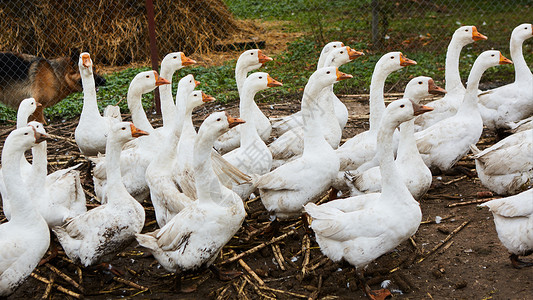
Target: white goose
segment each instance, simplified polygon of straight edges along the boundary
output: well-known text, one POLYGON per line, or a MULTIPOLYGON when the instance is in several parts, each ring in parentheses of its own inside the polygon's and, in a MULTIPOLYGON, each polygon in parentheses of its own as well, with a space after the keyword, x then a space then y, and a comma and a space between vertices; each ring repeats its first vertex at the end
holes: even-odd
POLYGON ((510 257, 513 267, 518 268, 529 267, 533 266, 533 262, 525 262, 518 259, 518 256, 529 255, 533 253, 533 188, 519 194, 504 198, 492 200, 484 203, 478 206, 489 208, 493 215, 497 233, 501 242, 511 253, 510 257))
POLYGON ((446 55, 445 68, 445 89, 447 93, 444 97, 430 102, 426 105, 435 108, 432 112, 418 116, 415 120, 415 131, 420 131, 444 119, 454 115, 461 104, 466 90, 462 83, 459 71, 459 65, 460 55, 462 48, 471 43, 481 40, 486 40, 487 37, 478 32, 476 26, 462 26, 455 31, 448 46, 446 55))
MULTIPOLYGON (((142 137, 138 142, 134 140, 126 145, 120 159, 123 181, 129 194, 140 201, 144 201, 149 195, 149 190, 145 178, 146 168, 151 160, 158 146, 158 142, 161 137, 160 133, 166 132, 161 130, 156 132, 150 123, 142 107, 141 98, 143 93, 147 93, 153 90, 158 86, 170 83, 164 78, 159 76, 156 71, 147 71, 138 73, 131 82, 127 93, 128 104, 134 124, 140 128, 148 127, 147 133, 154 132, 153 136, 142 137), (138 123, 143 125, 137 125, 138 123)), ((105 156, 90 159, 96 164, 93 170, 93 179, 96 196, 105 204, 106 168, 107 164, 105 156)))
MULTIPOLYGON (((342 135, 342 131, 348 119, 348 112, 345 105, 338 99, 333 90, 333 84, 321 91, 318 97, 318 107, 316 111, 310 112, 309 104, 304 101, 302 103, 301 114, 292 114, 291 122, 300 122, 300 126, 294 126, 283 134, 269 145, 270 150, 274 159, 279 160, 274 163, 275 168, 296 156, 300 156, 303 151, 304 129, 303 124, 303 114, 318 113, 324 130, 325 138, 333 149, 337 149, 339 145, 342 135)), ((347 46, 330 51, 324 64, 324 67, 339 67, 362 55, 362 53, 354 50, 347 46)))
MULTIPOLYGON (((163 227, 172 217, 178 213, 195 200, 196 198, 192 197, 191 193, 184 193, 184 189, 180 186, 175 175, 180 172, 176 168, 178 157, 183 156, 178 146, 179 141, 186 140, 187 129, 184 134, 178 139, 178 134, 169 135, 167 139, 162 141, 161 148, 155 155, 156 155, 147 168, 146 173, 146 180, 150 189, 150 197, 155 211, 156 217, 159 227, 163 227)), ((187 97, 187 109, 185 118, 190 118, 193 109, 206 102, 214 101, 214 98, 205 94, 201 91, 191 91, 187 97)), ((192 127, 193 132, 195 127, 192 127)))
POLYGON ((25 151, 44 140, 44 136, 37 132, 30 125, 19 129, 13 130, 6 139, 2 153, 2 171, 5 182, 7 195, 12 201, 11 206, 11 218, 9 222, 0 225, 0 243, 2 247, 0 254, 0 297, 9 296, 32 272, 48 249, 50 241, 50 236, 47 223, 37 211, 26 186, 21 184, 24 180, 21 175, 20 162, 25 151))
MULTIPOLYGON (((394 161, 393 133, 400 123, 410 120, 416 115, 430 110, 426 107, 417 105, 408 99, 400 99, 389 104, 384 113, 378 135, 378 154, 382 178, 382 192, 369 194, 331 201, 319 206, 313 203, 305 204, 305 210, 312 218, 311 227, 315 233, 317 243, 324 254, 334 261, 345 260, 355 267, 358 273, 371 262, 382 255, 392 250, 415 233, 419 226, 422 215, 420 207, 407 188, 394 161)), ((365 283, 365 292, 370 296, 371 292, 369 287, 365 283)))
MULTIPOLYGON (((97 103, 96 89, 93 71, 93 63, 88 52, 84 52, 80 54, 78 66, 80 71, 83 89, 83 106, 78 125, 75 130, 75 140, 82 154, 86 156, 95 156, 99 153, 105 154, 106 139, 110 126, 120 121, 116 118, 108 116, 101 116, 97 103)), ((109 108, 104 115, 110 115, 109 108)))
MULTIPOLYGON (((273 59, 263 54, 261 50, 255 49, 251 50, 248 50, 241 54, 237 62, 235 72, 236 81, 239 94, 241 93, 243 85, 248 73, 261 67, 265 63, 273 59)), ((240 127, 235 127, 230 130, 218 138, 214 145, 214 147, 219 153, 224 154, 236 148, 240 145, 240 127)), ((269 120, 254 102, 252 106, 252 110, 256 121, 256 129, 263 141, 267 141, 269 139, 272 128, 269 120)), ((239 105, 243 105, 242 101, 239 105)))
MULTIPOLYGON (((301 127, 303 124, 302 114, 301 110, 289 116, 280 118, 272 119, 272 130, 276 136, 280 136, 286 132, 296 127, 301 127)), ((335 65, 330 61, 328 65, 328 56, 334 51, 344 47, 344 43, 337 41, 333 41, 325 45, 322 50, 317 64, 317 70, 325 66, 335 66, 338 67, 343 64, 335 65)), ((344 118, 344 114, 346 114, 346 121, 348 117, 348 113, 345 105, 336 98, 339 103, 335 102, 335 112, 343 129, 346 122, 342 125, 344 118)))
POLYGON ((533 116, 526 118, 517 122, 509 122, 505 124, 510 128, 507 131, 511 133, 515 133, 531 129, 533 129, 533 116))
POLYGON ((137 234, 136 238, 140 245, 148 249, 165 269, 171 272, 175 272, 179 280, 183 271, 192 270, 211 266, 222 248, 240 228, 246 214, 243 202, 238 195, 221 184, 213 169, 211 157, 213 142, 229 128, 244 122, 239 119, 232 118, 224 112, 215 112, 206 118, 199 130, 195 145, 194 156, 195 178, 198 200, 184 208, 161 229, 147 234, 137 234))
MULTIPOLYGON (((420 199, 427 191, 430 187, 432 180, 432 175, 419 154, 414 136, 414 119, 405 122, 400 125, 400 136, 397 153, 397 156, 395 161, 399 171, 407 187, 415 199, 420 199)), ((377 192, 381 191, 381 174, 378 165, 358 174, 354 173, 348 185, 353 184, 352 196, 367 193, 377 192)), ((407 85, 405 90, 404 97, 413 101, 414 103, 419 104, 421 100, 432 94, 444 94, 445 90, 435 85, 432 78, 423 76, 419 76, 412 79, 407 85)))
POLYGON ((442 171, 446 171, 453 167, 456 162, 468 153, 470 145, 477 143, 481 135, 483 128, 483 123, 478 109, 477 100, 478 86, 483 73, 489 68, 501 64, 513 63, 496 50, 490 50, 484 52, 478 56, 472 67, 468 78, 467 87, 463 102, 455 115, 439 122, 422 131, 415 133, 418 149, 424 161, 429 168, 436 168, 442 171))
POLYGON ((519 121, 532 115, 533 111, 533 75, 524 58, 522 50, 522 46, 525 40, 533 37, 533 24, 521 24, 512 31, 510 42, 510 52, 515 68, 515 81, 507 85, 499 87, 495 89, 484 92, 479 95, 479 109, 485 126, 490 129, 508 128, 506 123, 519 121))
POLYGON ((533 180, 533 140, 533 129, 530 129, 516 133, 505 138, 490 147, 480 151, 475 145, 471 145, 471 149, 474 155, 478 177, 483 185, 499 195, 508 195, 513 194, 530 187, 533 180))
POLYGON ((108 180, 106 195, 107 203, 90 210, 72 219, 62 226, 57 226, 52 228, 68 257, 75 262, 87 267, 111 258, 131 243, 135 238, 135 234, 140 233, 144 225, 145 217, 145 210, 127 191, 122 181, 120 161, 120 157, 122 146, 133 138, 149 134, 138 129, 131 123, 123 122, 112 125, 107 141, 106 153, 107 165, 106 171, 108 180))
MULTIPOLYGON (((303 204, 315 201, 330 187, 332 180, 337 173, 339 168, 338 159, 329 143, 325 140, 321 121, 317 114, 304 114, 304 150, 302 156, 283 165, 271 172, 261 176, 254 181, 254 187, 258 187, 264 207, 272 214, 281 219, 286 219, 301 215, 303 204)), ((341 72, 335 67, 325 67, 314 72, 305 86, 303 100, 310 109, 316 111, 318 107, 318 95, 325 88, 334 82, 353 77, 341 72)))
POLYGON ((391 73, 400 69, 405 66, 414 65, 417 63, 407 58, 400 52, 391 52, 382 56, 376 64, 374 70, 371 81, 370 90, 370 129, 351 138, 338 148, 336 152, 340 162, 340 171, 337 175, 334 185, 339 191, 345 188, 344 171, 351 170, 355 170, 364 163, 372 160, 376 152, 376 139, 382 115, 385 109, 384 96, 384 87, 386 79, 391 73))
MULTIPOLYGON (((240 147, 233 150, 223 155, 223 158, 236 167, 244 173, 250 175, 262 175, 271 171, 272 161, 272 155, 270 151, 255 129, 255 121, 252 107, 256 93, 269 87, 281 86, 282 84, 272 78, 269 74, 262 72, 257 72, 248 76, 242 88, 240 95, 241 99, 245 99, 241 103, 240 109, 241 111, 240 116, 246 123, 241 126, 241 138, 240 147)), ((251 182, 240 185, 234 185, 233 190, 243 199, 247 199, 253 191, 251 182)))

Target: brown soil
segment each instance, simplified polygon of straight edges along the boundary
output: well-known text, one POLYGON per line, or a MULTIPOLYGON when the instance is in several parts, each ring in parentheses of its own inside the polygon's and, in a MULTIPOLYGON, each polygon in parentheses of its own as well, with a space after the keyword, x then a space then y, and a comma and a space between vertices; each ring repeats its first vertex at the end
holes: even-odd
MULTIPOLYGON (((225 269, 242 271, 243 275, 230 281, 220 281, 209 270, 187 275, 184 286, 197 289, 189 293, 173 292, 173 276, 160 267, 156 260, 134 244, 118 255, 111 263, 125 271, 121 280, 107 271, 78 267, 69 262, 62 252, 49 263, 84 287, 84 293, 44 266, 38 267, 34 273, 48 280, 54 278, 54 284, 48 296, 53 299, 73 298, 57 288, 61 287, 90 299, 134 298, 139 299, 261 299, 265 298, 296 299, 365 299, 364 293, 357 287, 353 268, 346 264, 334 263, 322 255, 312 232, 302 225, 302 221, 284 222, 275 237, 282 237, 276 242, 252 253, 243 256, 240 262, 223 263, 235 255, 263 245, 273 238, 258 231, 251 235, 251 228, 260 229, 270 224, 260 200, 254 199, 247 202, 248 215, 246 219, 247 229, 241 229, 223 250, 215 264, 225 269), (279 251, 284 261, 277 260, 274 251, 279 251), (255 273, 246 270, 246 266, 255 273)), ((479 192, 488 191, 479 182, 471 159, 465 158, 458 163, 472 172, 434 176, 434 183, 426 196, 420 201, 424 221, 411 241, 404 242, 392 252, 379 258, 367 267, 366 276, 372 288, 378 289, 382 281, 390 280, 394 298, 405 299, 533 299, 533 273, 531 269, 518 270, 511 267, 506 249, 499 242, 494 226, 492 215, 485 209, 478 209, 475 204, 448 207, 453 204, 479 199, 479 192), (439 225, 434 222, 437 216, 443 219, 439 225), (440 245, 436 251, 430 251, 440 245)), ((57 138, 48 144, 50 172, 80 162, 85 162, 80 168, 87 199, 92 199, 92 178, 87 174, 89 163, 79 153, 73 139, 77 119, 67 122, 47 125, 47 130, 57 138)), ((367 96, 343 98, 353 116, 345 130, 345 139, 369 127, 365 116, 368 111, 367 96)), ((41 298, 46 292, 47 284, 29 277, 10 299, 41 298)), ((271 116, 287 115, 299 109, 297 101, 283 104, 262 105, 263 112, 271 116)), ((194 113, 197 126, 204 117, 215 109, 225 109, 234 114, 238 113, 236 107, 221 107, 211 104, 194 113)), ((153 208, 146 202, 146 225, 143 231, 152 231, 157 228, 153 208)), ((493 134, 485 132, 479 145, 483 148, 497 141, 493 134)), ((0 137, 3 141, 13 126, 1 126, 0 137)), ((99 205, 93 199, 87 202, 92 207, 99 205)), ((0 214, 0 222, 6 221, 0 214)), ((153 124, 161 124, 158 119, 153 124)))

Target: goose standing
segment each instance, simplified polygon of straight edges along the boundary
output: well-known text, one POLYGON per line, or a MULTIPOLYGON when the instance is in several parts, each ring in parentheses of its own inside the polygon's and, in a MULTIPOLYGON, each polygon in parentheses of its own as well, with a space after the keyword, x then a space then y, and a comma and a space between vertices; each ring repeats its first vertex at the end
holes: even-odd
MULTIPOLYGON (((377 139, 378 145, 377 155, 380 163, 382 186, 382 193, 374 193, 331 201, 319 206, 313 203, 305 204, 305 210, 312 218, 311 227, 315 233, 316 239, 322 252, 332 260, 336 262, 344 259, 356 268, 356 273, 364 282, 364 278, 359 274, 369 263, 392 250, 415 233, 419 226, 422 214, 419 204, 413 197, 407 188, 394 161, 393 133, 400 123, 410 120, 416 115, 431 110, 427 107, 420 106, 407 99, 400 99, 389 104, 384 113, 379 130, 377 139)), ((366 295, 376 294, 364 283, 366 295)), ((390 294, 387 290, 382 292, 390 294)))
POLYGON ((106 203, 72 219, 63 225, 52 228, 68 257, 76 263, 87 267, 111 258, 117 253, 129 245, 135 238, 135 234, 140 233, 144 225, 145 219, 145 210, 128 192, 122 181, 120 161, 120 157, 123 145, 134 138, 149 134, 138 129, 131 123, 123 122, 112 125, 107 141, 106 152, 107 166, 106 170, 107 178, 106 203))
POLYGON ((415 131, 420 131, 444 119, 454 115, 461 104, 466 90, 461 80, 459 69, 460 54, 463 47, 476 41, 483 40, 487 40, 486 36, 478 32, 476 26, 462 26, 455 31, 448 46, 446 55, 445 68, 445 89, 447 93, 444 97, 427 103, 427 106, 435 108, 432 112, 418 116, 415 120, 415 131))
POLYGON ((521 24, 512 31, 510 42, 510 52, 515 68, 515 81, 507 85, 499 87, 495 89, 484 92, 479 95, 479 109, 485 126, 490 129, 508 128, 506 123, 519 121, 533 115, 533 75, 524 58, 522 50, 522 46, 525 40, 533 37, 533 24, 521 24))
POLYGON ((518 268, 529 267, 533 266, 533 262, 525 262, 518 259, 518 256, 523 256, 533 254, 533 188, 519 194, 509 197, 492 200, 479 205, 481 207, 488 207, 493 214, 496 230, 501 243, 511 252, 510 259, 513 267, 518 268))
POLYGON ((429 168, 436 168, 442 171, 446 171, 453 167, 453 165, 467 153, 471 144, 476 144, 480 138, 483 128, 483 123, 477 106, 478 98, 477 96, 479 83, 483 73, 490 67, 502 64, 508 64, 512 63, 509 59, 505 58, 498 50, 489 50, 480 54, 472 67, 468 78, 466 91, 463 101, 456 114, 433 125, 422 131, 415 133, 418 149, 424 161, 429 168))
MULTIPOLYGON (((265 63, 274 60, 261 52, 261 50, 255 49, 248 50, 241 54, 236 64, 235 75, 239 96, 241 94, 243 85, 248 73, 261 67, 265 63)), ((235 127, 219 137, 214 144, 214 147, 219 153, 224 154, 236 148, 240 145, 240 127, 235 127)), ((269 119, 264 115, 255 102, 252 104, 252 109, 256 122, 256 129, 263 141, 267 141, 270 137, 272 128, 269 119)), ((239 106, 243 105, 242 101, 239 106)))
POLYGON ((140 245, 148 249, 165 269, 170 272, 175 272, 179 284, 182 271, 195 270, 211 266, 222 248, 240 228, 246 214, 243 202, 237 194, 222 185, 214 171, 211 158, 212 147, 216 139, 230 128, 242 123, 242 120, 231 117, 224 112, 215 112, 206 118, 200 127, 194 147, 195 184, 197 191, 198 199, 183 209, 162 228, 150 233, 135 235, 140 245))
MULTIPOLYGON (((286 132, 296 127, 301 127, 303 124, 302 114, 301 110, 293 114, 280 118, 272 119, 272 130, 276 136, 280 136, 286 132)), ((333 64, 328 57, 333 52, 339 49, 344 47, 344 43, 337 41, 333 41, 325 45, 321 51, 317 65, 317 70, 325 66, 331 66, 340 67, 343 63, 333 64)), ((334 100, 335 106, 335 113, 338 118, 342 128, 344 128, 346 121, 343 121, 345 116, 347 121, 348 115, 347 109, 344 104, 337 99, 337 101, 334 100), (344 122, 344 125, 341 124, 344 122)))
POLYGON ((38 212, 32 200, 28 189, 20 183, 25 181, 21 175, 21 159, 25 151, 44 140, 45 136, 39 133, 31 126, 26 126, 12 131, 6 139, 2 153, 2 171, 5 183, 7 196, 11 199, 11 219, 6 223, 0 224, 0 243, 2 247, 0 254, 0 296, 7 296, 14 292, 32 272, 46 252, 50 243, 50 236, 47 223, 38 212))
MULTIPOLYGON (((420 199, 427 191, 431 187, 432 175, 419 154, 414 136, 414 119, 403 122, 400 126, 400 135, 396 159, 395 161, 399 171, 408 189, 416 200, 420 199)), ((419 104, 422 99, 432 94, 444 94, 445 90, 435 85, 432 78, 423 76, 419 76, 412 79, 407 85, 405 90, 404 97, 413 101, 414 103, 419 104)), ((367 193, 377 192, 381 191, 381 174, 378 165, 359 174, 354 174, 351 179, 351 184, 353 185, 352 196, 367 193)))
MULTIPOLYGON (((311 113, 308 115, 304 113, 304 150, 302 156, 285 164, 270 172, 259 177, 254 183, 254 187, 258 187, 264 207, 272 214, 281 219, 287 219, 300 215, 304 204, 315 201, 330 187, 332 180, 337 173, 339 168, 338 159, 329 143, 325 140, 321 120, 316 114, 311 113)), ((323 89, 337 81, 352 78, 352 76, 341 72, 335 67, 325 67, 314 72, 305 86, 303 100, 311 111, 316 111, 318 107, 318 96, 323 89)))
MULTIPOLYGON (((95 156, 99 153, 105 154, 106 139, 111 125, 116 124, 120 120, 109 116, 101 116, 98 108, 94 75, 93 70, 93 63, 88 52, 84 52, 80 54, 78 66, 80 71, 83 90, 83 106, 78 125, 75 130, 75 140, 81 153, 86 156, 95 156)), ((110 115, 109 109, 105 115, 110 115)))
MULTIPOLYGON (((262 175, 271 171, 272 161, 272 155, 270 151, 255 129, 255 122, 252 103, 256 93, 269 87, 281 86, 282 84, 274 79, 269 74, 262 72, 257 72, 248 76, 242 88, 240 95, 241 99, 240 116, 246 123, 241 126, 241 136, 240 147, 233 150, 223 155, 223 158, 236 167, 244 173, 250 175, 262 175)), ((233 190, 237 192, 242 199, 247 199, 253 191, 251 182, 240 185, 234 185, 233 190)))

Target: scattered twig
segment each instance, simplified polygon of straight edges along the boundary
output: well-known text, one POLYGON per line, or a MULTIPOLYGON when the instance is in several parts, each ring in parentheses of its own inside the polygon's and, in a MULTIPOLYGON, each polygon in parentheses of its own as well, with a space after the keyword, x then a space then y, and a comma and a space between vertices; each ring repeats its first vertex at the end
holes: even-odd
POLYGON ((469 224, 469 221, 465 221, 458 227, 451 232, 442 242, 437 245, 432 249, 423 257, 418 260, 417 263, 419 263, 423 261, 436 251, 442 246, 446 243, 457 233, 469 224))
POLYGON ((254 289, 259 296, 264 299, 269 299, 276 300, 276 298, 274 297, 269 296, 261 292, 260 288, 254 283, 251 280, 247 275, 244 275, 243 277, 254 289))
POLYGON ((308 263, 309 265, 310 255, 310 240, 308 235, 304 235, 303 239, 302 240, 302 252, 304 253, 304 257, 302 263, 302 267, 301 272, 304 277, 308 272, 307 267, 308 263))
POLYGON ((117 282, 122 283, 139 290, 146 291, 148 290, 148 288, 140 285, 131 281, 125 279, 117 276, 116 276, 112 278, 114 279, 113 280, 117 282))
POLYGON ((308 298, 308 296, 306 295, 299 294, 292 292, 271 288, 267 286, 260 286, 257 288, 264 290, 272 291, 272 292, 284 294, 289 295, 294 297, 303 298, 308 298))
POLYGON ((41 299, 48 299, 50 295, 54 282, 55 281, 54 274, 51 274, 50 277, 49 282, 46 287, 45 291, 41 299))
POLYGON ((261 286, 265 284, 263 280, 241 259, 238 260, 239 263, 261 286))
POLYGON ((58 275, 67 282, 72 285, 77 289, 83 293, 85 292, 83 287, 70 277, 62 272, 54 266, 49 263, 46 263, 45 266, 47 267, 53 272, 58 275))
MULTIPOLYGON (((430 220, 423 221, 419 224, 436 224, 436 220, 434 219, 428 219, 430 220)), ((454 215, 450 215, 445 217, 444 217, 440 220, 441 222, 449 219, 454 217, 454 215)))
POLYGON ((448 208, 452 207, 468 205, 473 204, 477 204, 486 202, 492 200, 497 199, 499 198, 487 198, 483 199, 479 199, 468 201, 454 203, 447 205, 448 208))
MULTIPOLYGON (((81 295, 72 291, 69 290, 59 285, 54 283, 53 286, 55 288, 59 291, 75 298, 80 299, 81 297, 81 295)), ((51 282, 50 281, 43 277, 35 273, 31 273, 30 276, 46 284, 48 284, 51 282)))
POLYGON ((284 259, 278 244, 271 244, 271 247, 275 258, 281 270, 285 271, 286 270, 285 263, 284 259))
POLYGON ((462 176, 449 181, 442 183, 444 185, 448 185, 462 180, 468 177, 466 176, 468 175, 464 175, 462 176))

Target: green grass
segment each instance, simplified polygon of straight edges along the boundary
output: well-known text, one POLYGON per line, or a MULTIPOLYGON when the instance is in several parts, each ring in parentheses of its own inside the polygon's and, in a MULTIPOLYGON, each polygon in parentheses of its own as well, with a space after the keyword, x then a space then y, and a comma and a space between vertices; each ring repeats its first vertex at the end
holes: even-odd
MULTIPOLYGON (((270 21, 283 20, 285 30, 304 32, 303 37, 289 44, 286 52, 273 56, 274 61, 268 63, 260 70, 283 82, 283 87, 269 89, 260 93, 255 100, 261 102, 274 102, 300 99, 307 79, 315 69, 322 46, 329 41, 339 40, 356 49, 365 51, 366 55, 340 68, 344 72, 352 74, 355 78, 335 84, 336 93, 368 93, 372 72, 375 64, 382 55, 390 51, 400 51, 419 63, 415 66, 407 67, 390 75, 385 86, 386 91, 401 91, 410 78, 421 75, 433 77, 439 85, 443 86, 445 53, 451 34, 460 26, 466 24, 476 25, 479 31, 490 38, 486 41, 481 41, 467 46, 462 51, 460 67, 461 76, 464 82, 475 59, 482 51, 494 48, 500 50, 509 58, 508 42, 512 29, 521 23, 531 22, 531 17, 521 20, 523 12, 533 10, 533 0, 519 0, 508 6, 501 1, 492 0, 481 2, 472 0, 466 1, 443 0, 438 2, 438 6, 424 7, 412 1, 381 1, 382 27, 387 23, 387 39, 383 39, 381 47, 377 48, 372 44, 371 27, 371 0, 347 0, 343 1, 323 0, 284 0, 269 2, 267 6, 264 1, 252 0, 224 0, 237 18, 270 21)), ((191 72, 201 84, 198 88, 215 97, 222 103, 239 101, 234 76, 235 61, 231 60, 215 67, 204 67, 184 68, 178 72, 177 79, 191 72)), ((119 103, 123 113, 127 113, 126 95, 129 83, 136 73, 150 69, 146 67, 106 75, 108 84, 97 92, 101 110, 107 105, 119 103)), ((82 94, 77 92, 53 107, 45 110, 46 115, 53 120, 67 119, 79 116, 82 106, 82 94)), ((515 78, 513 66, 500 66, 486 70, 481 82, 494 82, 498 85, 510 82, 515 78)), ((15 120, 15 111, 0 105, 0 121, 15 120)), ((529 63, 533 63, 533 38, 524 43, 524 55, 529 63)), ((143 96, 144 109, 152 109, 153 93, 143 96)), ((176 93, 177 83, 176 76, 173 81, 173 93, 176 93)))

